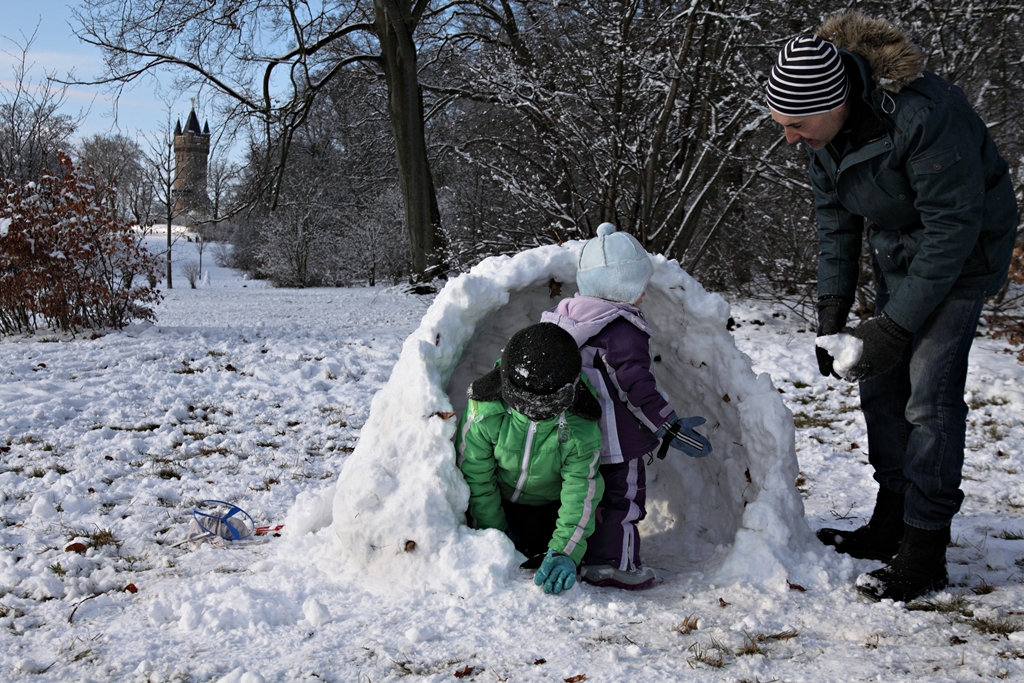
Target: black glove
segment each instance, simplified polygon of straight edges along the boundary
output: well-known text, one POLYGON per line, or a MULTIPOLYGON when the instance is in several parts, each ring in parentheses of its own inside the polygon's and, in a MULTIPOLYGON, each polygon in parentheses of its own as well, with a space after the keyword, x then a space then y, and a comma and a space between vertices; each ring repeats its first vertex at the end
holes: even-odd
POLYGON ((897 324, 883 313, 854 328, 845 328, 843 331, 861 340, 864 344, 861 357, 845 376, 848 380, 862 380, 872 378, 893 367, 899 360, 906 346, 913 339, 913 334, 897 324))
MULTIPOLYGON (((819 299, 817 303, 818 321, 816 336, 827 336, 839 333, 845 325, 852 303, 837 295, 827 295, 819 299)), ((833 368, 833 358, 825 349, 815 346, 816 356, 820 373, 824 376, 835 375, 833 368)))

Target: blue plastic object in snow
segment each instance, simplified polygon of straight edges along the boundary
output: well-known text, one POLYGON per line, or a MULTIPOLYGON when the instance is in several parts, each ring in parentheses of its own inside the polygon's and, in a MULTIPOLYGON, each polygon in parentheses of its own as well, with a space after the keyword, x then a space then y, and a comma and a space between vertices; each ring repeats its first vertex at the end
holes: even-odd
POLYGON ((232 541, 242 540, 252 535, 255 529, 255 523, 249 514, 237 506, 224 501, 214 500, 205 500, 199 502, 193 512, 193 518, 202 530, 211 535, 220 537, 232 541))

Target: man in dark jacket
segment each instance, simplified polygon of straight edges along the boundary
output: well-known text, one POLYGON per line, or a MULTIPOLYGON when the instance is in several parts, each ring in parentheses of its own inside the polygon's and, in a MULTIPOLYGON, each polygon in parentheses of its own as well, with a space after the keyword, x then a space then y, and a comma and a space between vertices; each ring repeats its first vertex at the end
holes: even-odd
MULTIPOLYGON (((950 525, 964 498, 960 488, 967 409, 963 399, 969 352, 985 296, 994 295, 1004 283, 1017 231, 1017 207, 1007 165, 961 90, 923 69, 923 54, 910 38, 887 22, 849 11, 831 18, 813 35, 801 35, 785 44, 770 75, 766 94, 773 119, 784 127, 788 143, 803 142, 808 149, 810 175, 819 227, 818 336, 849 332, 863 343, 860 359, 843 376, 860 382, 861 403, 868 431, 869 459, 880 487, 870 523, 851 532, 823 528, 817 534, 823 542, 855 557, 886 560, 887 566, 858 577, 857 590, 871 597, 906 601, 948 585, 944 551, 950 539, 950 525), (862 236, 866 228, 876 283, 875 316, 854 329, 844 328, 856 291, 862 236)), ((817 347, 819 371, 825 376, 835 374, 831 355, 817 347)))

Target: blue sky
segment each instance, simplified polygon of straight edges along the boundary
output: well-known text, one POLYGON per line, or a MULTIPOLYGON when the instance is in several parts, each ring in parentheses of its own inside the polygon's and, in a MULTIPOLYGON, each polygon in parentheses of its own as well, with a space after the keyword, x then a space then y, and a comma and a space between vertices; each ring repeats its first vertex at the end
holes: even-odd
MULTIPOLYGON (((102 59, 98 49, 80 42, 73 34, 71 8, 77 4, 72 0, 0 0, 0 87, 11 87, 13 64, 21 59, 19 46, 36 31, 36 38, 28 55, 29 79, 38 82, 46 72, 54 71, 63 78, 71 68, 78 79, 87 80, 101 75, 102 59)), ((87 116, 78 130, 78 137, 86 137, 95 133, 119 132, 135 137, 159 134, 167 122, 167 99, 172 93, 162 92, 156 79, 143 79, 140 83, 122 93, 117 104, 117 119, 113 115, 113 101, 110 91, 101 87, 74 86, 69 88, 65 112, 73 115, 81 112, 87 116)), ((172 103, 172 117, 181 119, 183 123, 189 112, 190 102, 188 95, 183 95, 172 103)), ((208 113, 197 109, 201 123, 207 118, 208 113)))

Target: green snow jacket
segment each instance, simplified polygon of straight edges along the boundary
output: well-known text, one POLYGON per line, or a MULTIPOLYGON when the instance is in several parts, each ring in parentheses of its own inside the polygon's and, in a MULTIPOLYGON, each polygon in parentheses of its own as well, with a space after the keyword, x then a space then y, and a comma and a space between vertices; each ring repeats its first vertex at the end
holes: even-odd
POLYGON ((480 380, 470 387, 470 400, 460 421, 456 439, 458 464, 470 489, 470 513, 476 528, 505 528, 505 518, 501 503, 502 499, 526 505, 539 505, 561 500, 557 524, 548 548, 567 555, 578 565, 586 549, 586 540, 595 528, 595 510, 603 495, 604 485, 598 470, 600 464, 601 436, 598 421, 600 408, 585 377, 581 381, 588 389, 580 391, 572 410, 542 421, 533 421, 512 409, 494 392, 474 391, 480 380), (586 410, 576 410, 581 403, 588 405, 586 410))
POLYGON ((854 299, 864 219, 878 284, 877 308, 906 330, 914 332, 941 301, 956 298, 980 298, 997 293, 1005 281, 1017 230, 1017 206, 1008 170, 985 126, 960 89, 930 73, 922 73, 923 56, 907 35, 886 23, 849 12, 827 21, 817 33, 838 46, 851 84, 851 98, 861 97, 885 129, 873 139, 838 150, 810 150, 810 175, 819 227, 818 294, 854 299), (840 156, 838 167, 832 155, 840 156))

